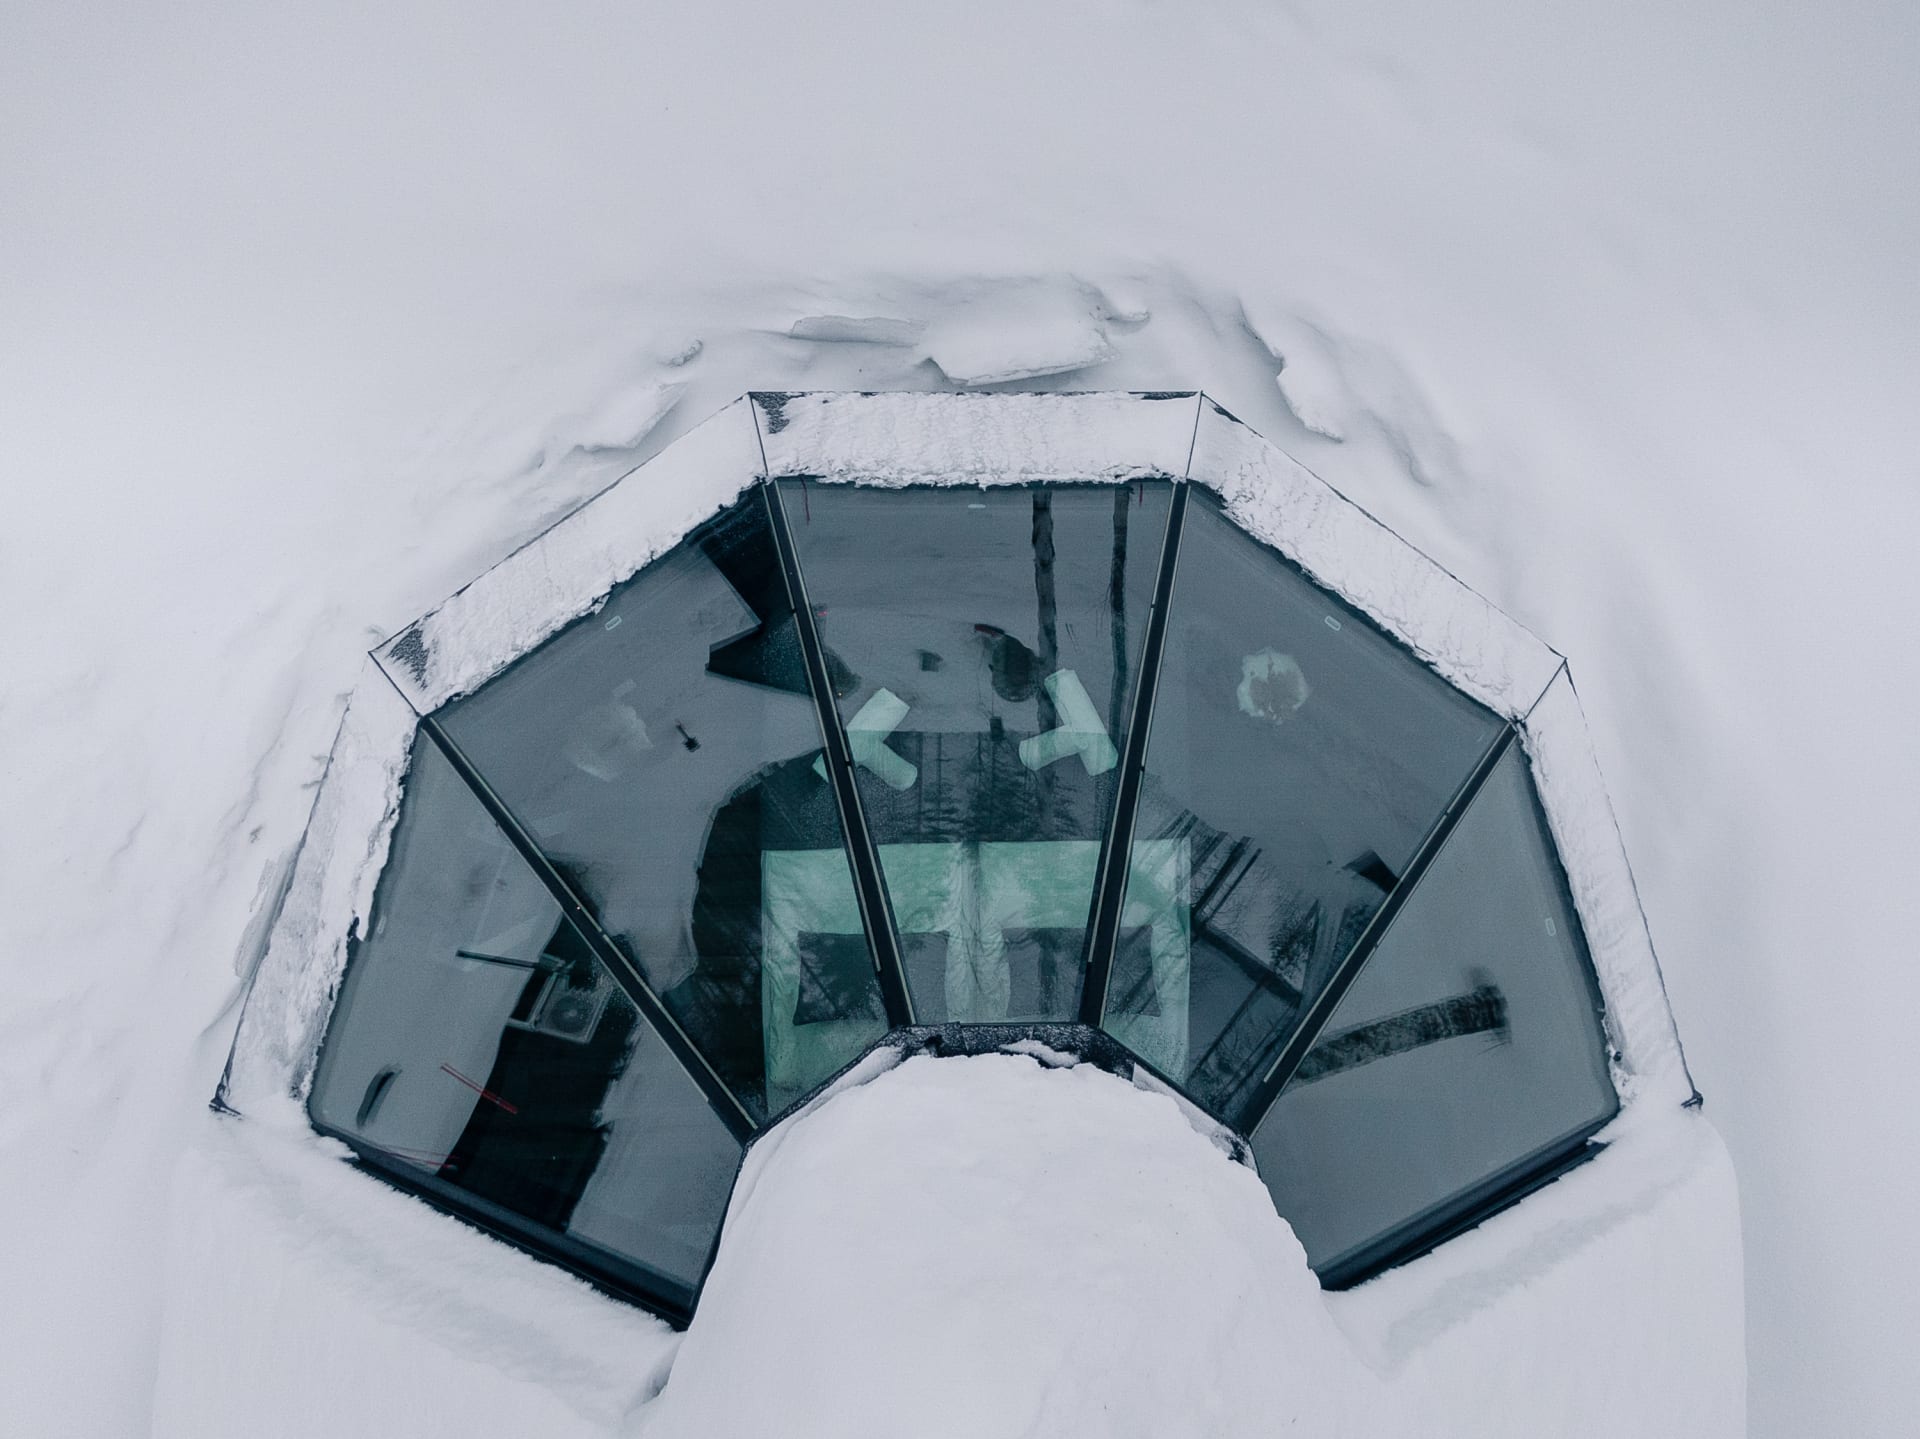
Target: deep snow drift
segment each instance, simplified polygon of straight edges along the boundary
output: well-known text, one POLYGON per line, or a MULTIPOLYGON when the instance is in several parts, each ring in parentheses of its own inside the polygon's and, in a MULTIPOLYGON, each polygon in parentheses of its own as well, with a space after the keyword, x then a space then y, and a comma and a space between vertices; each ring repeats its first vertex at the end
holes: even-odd
MULTIPOLYGON (((1477 1316, 1468 1301, 1433 1328, 1465 1327, 1446 1344, 1422 1335, 1420 1360, 1366 1351, 1367 1317, 1349 1296, 1329 1302, 1256 1177, 1196 1130, 1176 1103, 1088 1067, 1052 1068, 1027 1057, 920 1058, 815 1106, 754 1149, 735 1197, 722 1254, 663 1394, 641 1414, 643 1434, 927 1435, 1312 1435, 1618 1433, 1738 1434, 1738 1416, 1724 1401, 1740 1367, 1685 1352, 1689 1329, 1724 1325, 1738 1301, 1737 1246, 1674 1223, 1691 1210, 1711 1217, 1731 1178, 1712 1131, 1679 1115, 1660 1126, 1674 1152, 1640 1171, 1640 1187, 1566 1275, 1547 1270, 1477 1316), (1677 1285, 1648 1257, 1700 1240, 1677 1285), (1497 1381, 1513 1370, 1540 1376, 1535 1386, 1497 1381), (1601 1252, 1628 1272, 1605 1276, 1601 1252)), ((1493 1246, 1516 1237, 1499 1220, 1474 1241, 1493 1246)))
POLYGON ((737 1192, 723 1253, 669 1383, 641 1432, 782 1433, 791 1435, 1156 1433, 1265 1434, 1299 1421, 1321 1434, 1345 1405, 1362 1412, 1383 1408, 1377 1386, 1333 1324, 1302 1253, 1251 1172, 1226 1160, 1165 1097, 1146 1095, 1088 1066, 1052 1071, 1029 1057, 921 1059, 832 1099, 758 1148, 737 1192))
POLYGON ((1735 1326, 1741 1286, 1731 1167, 1714 1131, 1681 1109, 1644 1110, 1608 1131, 1609 1154, 1430 1256, 1347 1295, 1324 1295, 1258 1179, 1218 1146, 1209 1123, 1165 1096, 1044 1054, 890 1061, 879 1054, 750 1150, 703 1306, 685 1337, 348 1170, 289 1107, 206 1128, 176 1170, 152 1430, 163 1437, 266 1432, 300 1439, 351 1433, 731 1436, 1275 1434, 1470 1436, 1740 1434, 1741 1354, 1714 1338, 1735 1326))

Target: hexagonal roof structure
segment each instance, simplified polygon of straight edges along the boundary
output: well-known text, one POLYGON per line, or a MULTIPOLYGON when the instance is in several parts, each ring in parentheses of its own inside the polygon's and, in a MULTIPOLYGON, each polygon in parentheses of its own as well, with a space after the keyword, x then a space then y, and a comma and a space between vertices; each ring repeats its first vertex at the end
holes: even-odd
POLYGON ((1695 1097, 1563 657, 1201 394, 756 394, 737 401, 377 648, 349 706, 215 1103, 339 1137, 379 1177, 678 1321, 692 1314, 745 1145, 879 1055, 1013 1048, 1081 1057, 1177 1096, 1262 1178, 1326 1284, 1340 1287, 1415 1257, 1582 1161, 1624 1103, 1689 1103, 1695 1097))

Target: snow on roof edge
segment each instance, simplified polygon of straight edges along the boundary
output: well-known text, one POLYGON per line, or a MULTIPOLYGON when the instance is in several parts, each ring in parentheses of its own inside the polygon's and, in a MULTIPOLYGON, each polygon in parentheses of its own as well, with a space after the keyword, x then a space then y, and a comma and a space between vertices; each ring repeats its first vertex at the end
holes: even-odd
POLYGON ((886 485, 938 483, 1016 484, 1045 480, 1120 480, 1156 476, 1178 477, 1186 475, 1200 393, 1091 391, 1006 393, 860 392, 753 393, 768 476, 802 475, 886 485))
POLYGON ((1699 1098, 1691 1079, 1642 904, 1569 670, 1563 667, 1520 727, 1535 783, 1574 902, 1605 1003, 1607 1029, 1616 1051, 1613 1076, 1624 1107, 1637 1098, 1658 1097, 1679 1105, 1699 1098))
POLYGON ((470 690, 572 620, 594 609, 614 587, 675 545, 696 526, 733 502, 759 475, 762 460, 752 411, 744 396, 732 402, 644 464, 614 482, 374 650, 374 658, 415 709, 423 714, 470 690))
POLYGON ((1553 679, 1562 657, 1519 623, 1290 456, 1216 404, 1206 400, 1196 428, 1188 478, 1220 493, 1234 522, 1300 565, 1310 577, 1366 614, 1457 687, 1509 720, 1522 717, 1553 679))
POLYGON ((288 1095, 303 1096, 344 970, 351 936, 365 932, 377 882, 385 866, 416 729, 416 715, 371 658, 351 695, 320 784, 284 899, 247 992, 215 1104, 246 1112, 288 1095))

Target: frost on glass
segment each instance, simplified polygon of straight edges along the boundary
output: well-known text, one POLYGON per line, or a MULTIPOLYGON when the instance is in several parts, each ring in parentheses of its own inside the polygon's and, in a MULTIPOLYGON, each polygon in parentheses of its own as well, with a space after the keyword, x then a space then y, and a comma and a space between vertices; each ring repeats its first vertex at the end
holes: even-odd
POLYGON ((1486 1196, 1507 1176, 1536 1168, 1607 1121, 1618 1107, 1609 1073, 1593 973, 1520 749, 1516 745, 1495 768, 1252 1140, 1258 1167, 1277 1204, 1322 1274, 1354 1271, 1486 1196))
POLYGON ((1318 588, 1226 520, 1210 497, 1192 494, 1181 543, 1106 1015, 1108 1030, 1218 1114, 1235 1115, 1309 1004, 1408 866, 1421 842, 1502 728, 1496 717, 1446 684, 1355 612, 1318 588), (1171 956, 1153 936, 1184 929, 1183 952, 1171 956))
POLYGON ((446 731, 626 952, 748 1111, 761 1120, 776 1113, 864 1050, 887 1029, 876 974, 860 924, 832 788, 814 773, 822 738, 762 497, 757 491, 622 587, 602 607, 439 716, 446 731))
POLYGON ((848 738, 858 789, 900 934, 916 1019, 922 1023, 1074 1020, 1079 1013, 1085 944, 1100 844, 1111 818, 1120 758, 1171 498, 1170 483, 885 490, 784 479, 780 492, 848 738))
POLYGON ((427 1187, 451 1192, 489 1219, 596 1251, 587 1260, 664 1298, 683 1299, 698 1282, 725 1207, 740 1148, 693 1083, 562 917, 559 907, 438 751, 418 740, 406 797, 367 933, 350 962, 316 1073, 309 1110, 316 1122, 427 1187))

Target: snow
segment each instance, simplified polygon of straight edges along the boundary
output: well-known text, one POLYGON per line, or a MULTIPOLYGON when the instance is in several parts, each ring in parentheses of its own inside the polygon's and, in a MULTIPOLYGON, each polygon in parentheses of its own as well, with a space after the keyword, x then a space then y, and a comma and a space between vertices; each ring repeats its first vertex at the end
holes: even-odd
POLYGON ((1672 1014, 1662 972, 1604 781, 1598 770, 1570 670, 1562 670, 1533 707, 1522 730, 1537 791, 1566 874, 1606 1004, 1608 1034, 1616 1048, 1615 1083, 1627 1100, 1690 1103, 1698 1098, 1672 1014))
POLYGON ((1549 646, 1286 454, 1223 414, 1216 405, 1203 406, 1194 435, 1189 474, 1221 491, 1230 515, 1247 531, 1279 548, 1322 584, 1349 599, 1465 692, 1510 719, 1524 718, 1558 671, 1562 659, 1549 646))
POLYGON ((416 720, 412 712, 369 662, 347 710, 321 776, 307 826, 289 860, 276 903, 259 911, 272 925, 257 956, 242 948, 249 983, 236 1026, 236 1040, 221 1079, 221 1102, 244 1111, 304 1088, 345 963, 350 932, 365 932, 378 876, 384 867, 416 720))
POLYGON ((759 472, 759 447, 745 400, 737 400, 675 443, 647 471, 644 483, 615 484, 460 589, 443 604, 381 646, 375 653, 389 679, 421 714, 476 687, 510 661, 604 599, 611 587, 669 548, 693 526, 730 504, 759 472))
POLYGON ((160 1324, 151 1431, 157 1436, 449 1433, 478 1422, 491 1431, 595 1436, 613 1431, 662 1385, 680 1340, 664 1323, 595 1294, 587 1286, 380 1186, 372 1187, 339 1161, 342 1146, 314 1145, 291 1114, 205 1127, 175 1167, 167 1199, 195 1222, 173 1225, 162 1257, 168 1300, 160 1324))
POLYGON ((1087 368, 1110 359, 1114 351, 1104 328, 1104 297, 1090 287, 1035 279, 1021 284, 993 286, 978 299, 951 306, 927 328, 921 343, 922 352, 954 384, 971 386, 1020 381, 1087 368))
POLYGON ((1191 393, 1144 399, 1120 393, 1040 394, 962 399, 913 394, 851 395, 821 393, 756 398, 767 474, 857 478, 865 483, 1015 483, 1058 478, 1114 480, 1157 475, 1185 475, 1191 449, 1198 398, 1191 393))
MULTIPOLYGON (((526 1369, 490 1383, 496 1353, 411 1302, 398 1260, 338 1274, 320 1246, 330 1217, 375 1235, 398 1208, 451 1235, 449 1286, 482 1304, 528 1262, 325 1160, 338 1185, 292 1189, 278 1219, 254 1179, 271 1126, 207 1114, 267 906, 287 876, 363 653, 745 389, 934 388, 948 383, 921 344, 999 289, 1084 305, 1113 358, 1032 382, 1061 389, 1203 389, 1570 657, 1695 1074, 1740 1178, 1753 1433, 1900 1434, 1919 1401, 1920 1265, 1907 1212, 1920 1128, 1911 1104, 1915 868, 1911 539, 1916 526, 1916 19, 1909 7, 1652 5, 1596 10, 1079 0, 1047 9, 994 1, 768 13, 763 7, 446 6, 335 11, 15 6, 0 23, 0 378, 7 684, 0 694, 0 859, 14 895, 0 1008, 0 1431, 94 1436, 199 1422, 199 1433, 365 1428, 376 1396, 415 1433, 608 1428, 659 1371, 641 1345, 581 1413, 526 1369)), ((1479 1372, 1485 1402, 1584 1403, 1536 1432, 1707 1433, 1728 1417, 1654 1412, 1740 1383, 1738 1339, 1721 1323, 1588 1367, 1557 1325, 1592 1310, 1589 1352, 1605 1355, 1698 1291, 1728 1304, 1730 1174, 1704 1138, 1695 1163, 1598 1242, 1584 1221, 1541 1233, 1516 1331, 1507 1289, 1474 1320, 1406 1318, 1475 1236, 1329 1307, 1346 1330, 1375 1293, 1398 1315, 1377 1341, 1410 1375, 1478 1364, 1516 1342, 1514 1368, 1479 1372)), ((579 1306, 534 1309, 528 1326, 598 1351, 637 1317, 543 1269, 579 1306)), ((1559 1191, 1657 1158, 1589 1167, 1484 1229, 1550 1223, 1559 1191)), ((979 371, 1059 362, 1071 348, 1026 334, 979 371)))
POLYGON ((1671 1110, 1639 1140, 1635 1163, 1589 1168, 1467 1239, 1479 1265, 1412 1296, 1325 1296, 1254 1174, 1214 1149, 1172 1102, 1085 1065, 1058 1069, 1026 1056, 989 1055, 908 1062, 799 1116, 753 1148, 728 1217, 728 1238, 660 1398, 639 1412, 639 1434, 935 1435, 1274 1435, 1633 1433, 1740 1434, 1739 1413, 1722 1402, 1740 1378, 1737 1356, 1690 1348, 1693 1334, 1722 1325, 1739 1298, 1739 1241, 1718 1222, 1731 1204, 1731 1172, 1709 1126, 1671 1110), (1684 1237, 1697 1248, 1679 1284, 1648 1255, 1667 1251, 1675 1219, 1705 1215, 1684 1237), (1637 1324, 1621 1324, 1619 1306, 1658 1296, 1637 1324), (1554 1382, 1535 1390, 1513 1378, 1551 1364, 1554 1382))
MULTIPOLYGON (((766 393, 733 402, 648 463, 622 477, 380 647, 349 705, 300 848, 255 921, 267 927, 265 961, 244 1005, 219 1102, 244 1109, 251 1094, 303 1093, 344 964, 348 935, 370 924, 372 885, 384 860, 413 722, 398 693, 424 713, 475 687, 606 597, 605 591, 669 549, 710 512, 711 497, 736 500, 749 474, 860 478, 873 485, 1004 483, 1035 476, 1124 481, 1174 470, 1222 495, 1236 521, 1304 565, 1321 583, 1367 610, 1453 682, 1522 724, 1573 892, 1582 906, 1615 1048, 1615 1078, 1624 1095, 1677 1104, 1694 1097, 1635 886, 1563 658, 1203 395, 766 393), (1193 416, 1183 462, 1178 443, 1186 410, 1193 416)), ((905 705, 883 688, 847 723, 853 751, 898 789, 912 780, 912 768, 873 741, 897 725, 905 705)), ((1118 758, 1097 719, 1084 728, 1099 739, 1109 768, 1118 758)), ((1245 681, 1239 703, 1253 713, 1245 681)))

